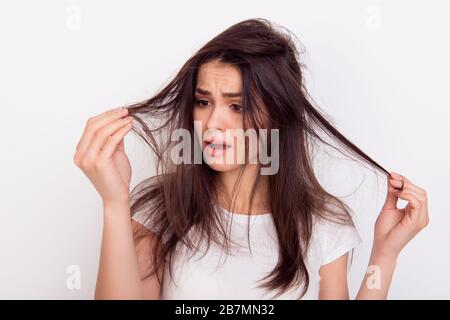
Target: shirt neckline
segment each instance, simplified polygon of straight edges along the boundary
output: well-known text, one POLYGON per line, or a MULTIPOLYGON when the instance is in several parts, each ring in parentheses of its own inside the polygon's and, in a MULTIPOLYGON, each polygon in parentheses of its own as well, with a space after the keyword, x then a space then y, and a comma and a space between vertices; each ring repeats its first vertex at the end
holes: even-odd
POLYGON ((233 221, 244 222, 250 221, 251 223, 256 222, 266 222, 270 220, 272 215, 269 211, 269 213, 255 214, 245 214, 232 212, 220 206, 216 205, 227 217, 232 217, 233 221))

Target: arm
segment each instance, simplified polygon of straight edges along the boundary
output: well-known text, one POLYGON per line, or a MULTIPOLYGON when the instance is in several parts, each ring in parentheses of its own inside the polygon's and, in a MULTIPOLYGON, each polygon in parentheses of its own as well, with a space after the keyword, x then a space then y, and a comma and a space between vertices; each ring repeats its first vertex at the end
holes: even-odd
POLYGON ((347 281, 347 275, 348 253, 346 253, 332 262, 321 266, 319 271, 320 279, 320 288, 319 299, 322 300, 345 300, 349 299, 349 295, 347 281))
MULTIPOLYGON (((370 259, 368 270, 355 299, 386 299, 392 278, 396 265, 396 259, 393 257, 384 257, 373 252, 370 259)), ((349 299, 347 279, 347 269, 348 253, 328 264, 324 265, 320 268, 320 290, 319 299, 323 300, 332 299, 345 300, 349 299)))
POLYGON ((385 203, 378 217, 375 225, 373 246, 368 268, 356 298, 359 299, 386 299, 396 266, 398 257, 405 246, 429 223, 427 199, 427 195, 425 190, 415 185, 404 176, 392 172, 389 176, 387 185, 388 191, 385 203), (407 206, 401 209, 397 208, 398 199, 409 201, 407 206))
POLYGON ((138 262, 134 247, 129 207, 124 203, 121 204, 111 205, 106 204, 104 207, 104 220, 100 258, 99 268, 95 293, 95 299, 143 299, 143 289, 139 273, 138 262))
MULTIPOLYGON (((95 294, 95 299, 160 299, 161 286, 155 274, 149 276, 145 276, 153 267, 153 254, 158 240, 157 236, 130 218, 129 206, 119 204, 112 206, 105 205, 104 214, 104 226, 100 259, 99 270, 95 294)), ((160 277, 162 280, 164 265, 158 271, 160 277)))
POLYGON ((386 299, 396 265, 397 259, 396 257, 385 257, 373 251, 369 263, 366 274, 363 280, 358 293, 356 299, 386 299))
MULTIPOLYGON (((356 299, 386 299, 400 252, 406 245, 413 238, 424 228, 428 225, 429 221, 427 205, 427 196, 425 190, 413 184, 406 178, 400 175, 392 173, 388 182, 388 194, 382 210, 376 221, 373 246, 368 268, 358 293, 356 299), (402 209, 397 209, 397 202, 399 198, 409 201, 408 205, 402 209)), ((347 274, 347 267, 348 253, 330 263, 322 266, 320 270, 321 281, 319 299, 348 299, 347 274)))
POLYGON ((88 119, 81 138, 77 146, 73 161, 88 177, 103 200, 103 218, 104 218, 100 259, 95 295, 95 299, 127 299, 158 298, 160 288, 151 276, 144 280, 141 271, 153 266, 153 262, 147 258, 149 252, 153 252, 157 239, 150 233, 138 238, 133 237, 136 230, 130 218, 130 205, 129 192, 131 176, 131 165, 125 152, 124 143, 124 137, 131 130, 133 117, 127 115, 129 109, 119 108, 110 110, 88 119))
POLYGON ((133 230, 135 249, 137 255, 140 277, 142 282, 144 299, 161 299, 161 290, 162 282, 160 283, 157 277, 163 281, 165 262, 161 264, 158 270, 157 269, 158 276, 154 273, 150 273, 154 268, 154 254, 156 249, 156 245, 160 238, 159 236, 149 230, 138 222, 131 220, 131 223, 133 230))

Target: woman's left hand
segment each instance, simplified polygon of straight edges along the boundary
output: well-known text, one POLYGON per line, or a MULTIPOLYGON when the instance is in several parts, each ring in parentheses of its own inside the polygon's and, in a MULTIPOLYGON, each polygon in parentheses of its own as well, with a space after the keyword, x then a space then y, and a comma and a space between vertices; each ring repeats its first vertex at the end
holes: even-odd
POLYGON ((388 194, 384 205, 377 219, 375 226, 373 250, 374 254, 390 257, 396 259, 401 251, 421 230, 427 226, 429 222, 427 198, 426 191, 410 182, 407 178, 397 173, 392 172, 388 178, 388 194), (401 209, 397 208, 397 202, 399 198, 408 201, 407 207, 401 209))

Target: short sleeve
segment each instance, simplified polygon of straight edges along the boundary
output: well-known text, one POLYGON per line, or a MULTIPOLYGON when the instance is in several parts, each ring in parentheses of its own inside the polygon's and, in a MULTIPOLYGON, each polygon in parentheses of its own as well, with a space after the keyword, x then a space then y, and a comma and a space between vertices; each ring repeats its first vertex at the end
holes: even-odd
MULTIPOLYGON (((161 236, 161 230, 160 226, 157 225, 154 214, 149 214, 145 211, 141 210, 143 211, 138 211, 133 214, 131 218, 146 228, 146 229, 159 236, 161 236)), ((163 242, 167 241, 166 235, 163 235, 163 242)))
POLYGON ((146 228, 151 231, 155 233, 157 233, 154 221, 154 219, 151 219, 149 215, 144 211, 137 211, 132 217, 133 220, 139 223, 146 228))
POLYGON ((359 246, 363 241, 359 231, 356 226, 352 225, 342 224, 321 218, 319 223, 318 234, 321 243, 322 259, 321 265, 327 264, 335 260, 351 250, 359 246))

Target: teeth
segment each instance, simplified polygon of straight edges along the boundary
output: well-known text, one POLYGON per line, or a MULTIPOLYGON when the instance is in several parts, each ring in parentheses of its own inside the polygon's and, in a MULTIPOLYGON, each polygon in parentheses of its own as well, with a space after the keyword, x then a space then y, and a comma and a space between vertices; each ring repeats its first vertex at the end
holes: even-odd
POLYGON ((210 146, 213 148, 218 149, 222 149, 227 148, 227 146, 223 144, 215 144, 211 143, 210 146))

